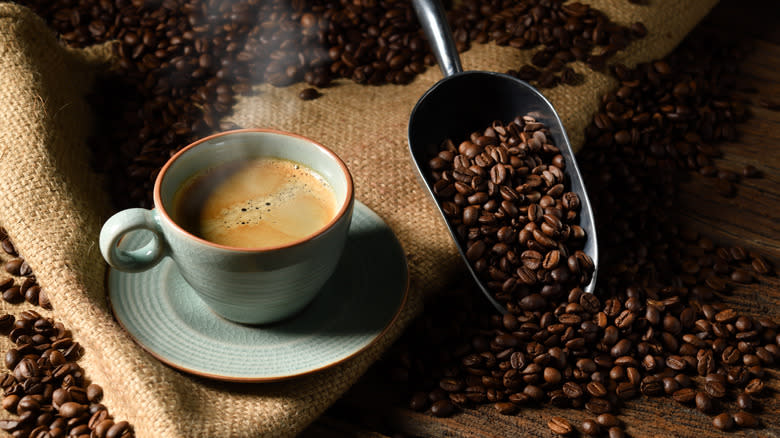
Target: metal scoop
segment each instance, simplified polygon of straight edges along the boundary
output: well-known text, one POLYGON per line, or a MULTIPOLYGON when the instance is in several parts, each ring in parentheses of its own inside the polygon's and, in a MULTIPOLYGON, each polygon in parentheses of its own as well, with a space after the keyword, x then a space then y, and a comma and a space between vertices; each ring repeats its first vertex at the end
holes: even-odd
POLYGON ((408 142, 413 160, 425 187, 433 198, 448 227, 450 233, 471 274, 487 298, 501 312, 507 311, 494 297, 481 281, 469 262, 455 230, 448 221, 432 189, 434 183, 426 165, 432 156, 431 147, 435 148, 446 139, 466 138, 471 132, 483 129, 496 120, 509 121, 517 116, 532 115, 549 129, 553 143, 558 147, 566 162, 564 171, 568 178, 569 189, 579 196, 581 204, 580 225, 585 231, 587 240, 583 251, 593 260, 594 268, 591 280, 583 291, 590 293, 594 292, 598 270, 598 250, 595 226, 592 210, 571 146, 560 119, 550 102, 534 88, 525 82, 510 76, 493 72, 473 71, 464 72, 442 7, 438 0, 413 0, 414 8, 445 78, 438 82, 423 95, 411 112, 408 130, 408 142))

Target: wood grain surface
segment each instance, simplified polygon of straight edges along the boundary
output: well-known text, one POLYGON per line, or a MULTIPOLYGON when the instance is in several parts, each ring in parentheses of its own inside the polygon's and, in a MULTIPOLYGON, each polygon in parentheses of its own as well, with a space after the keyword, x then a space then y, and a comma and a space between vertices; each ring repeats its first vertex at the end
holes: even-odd
MULTIPOLYGON (((722 245, 738 245, 762 253, 775 266, 775 274, 748 285, 737 286, 721 299, 742 312, 755 315, 765 315, 780 320, 780 257, 780 110, 767 108, 767 102, 780 103, 780 4, 775 0, 754 1, 724 0, 698 27, 716 31, 745 42, 750 49, 740 69, 740 80, 746 91, 739 94, 751 115, 747 122, 740 124, 738 141, 722 145, 724 156, 718 160, 718 167, 740 173, 748 163, 762 172, 761 178, 743 178, 737 186, 738 194, 732 198, 723 198, 714 187, 713 179, 694 174, 681 188, 679 211, 682 221, 722 245)), ((304 437, 380 437, 403 436, 436 437, 553 437, 546 423, 554 415, 564 417, 577 427, 590 415, 583 411, 555 408, 547 404, 521 410, 516 416, 499 415, 491 405, 465 410, 449 418, 437 418, 428 413, 418 413, 406 408, 406 399, 390 382, 380 363, 304 433, 304 437)), ((780 373, 776 368, 768 371, 768 394, 760 399, 762 408, 759 415, 763 427, 726 433, 713 429, 710 416, 678 404, 668 397, 654 398, 641 397, 626 404, 620 415, 628 437, 705 437, 718 436, 753 437, 780 437, 780 373)))

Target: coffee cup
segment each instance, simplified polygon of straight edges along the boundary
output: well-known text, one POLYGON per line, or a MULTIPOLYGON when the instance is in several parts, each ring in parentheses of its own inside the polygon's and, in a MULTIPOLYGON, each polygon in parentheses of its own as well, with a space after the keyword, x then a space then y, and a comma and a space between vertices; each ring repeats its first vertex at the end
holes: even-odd
POLYGON ((154 209, 131 208, 118 212, 105 223, 100 234, 100 249, 105 259, 113 268, 127 272, 139 272, 153 268, 163 257, 171 257, 179 272, 200 298, 215 312, 226 319, 245 324, 265 324, 285 319, 299 312, 312 301, 336 268, 345 244, 352 216, 354 196, 351 174, 342 160, 333 152, 316 142, 298 135, 269 129, 245 129, 221 133, 202 139, 182 149, 163 166, 154 185, 154 209), (150 240, 142 248, 125 248, 120 244, 123 237, 136 230, 147 230, 150 240))

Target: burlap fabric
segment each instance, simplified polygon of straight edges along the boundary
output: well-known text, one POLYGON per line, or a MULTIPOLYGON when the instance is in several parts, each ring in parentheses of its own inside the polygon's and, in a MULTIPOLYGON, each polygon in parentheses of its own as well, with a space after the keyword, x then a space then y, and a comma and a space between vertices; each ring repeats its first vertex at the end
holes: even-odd
MULTIPOLYGON (((444 225, 414 175, 405 140, 408 117, 417 100, 442 74, 433 68, 406 86, 365 87, 341 80, 316 100, 302 103, 296 96, 304 84, 283 88, 259 86, 255 96, 238 101, 232 120, 245 127, 270 127, 297 132, 320 141, 341 155, 354 173, 357 197, 384 218, 398 235, 408 255, 412 283, 410 297, 395 325, 373 346, 347 362, 311 376, 273 384, 235 385, 194 378, 162 365, 137 346, 113 320, 105 302, 104 281, 105 265, 97 248, 97 235, 110 210, 102 178, 89 172, 85 140, 95 122, 84 99, 96 72, 110 64, 110 50, 106 45, 81 51, 63 49, 42 21, 24 7, 0 3, 0 220, 55 305, 53 315, 71 329, 86 351, 81 363, 89 379, 105 387, 105 403, 116 417, 131 421, 139 437, 233 437, 288 436, 298 434, 359 378, 421 310, 423 295, 449 284, 462 268, 444 225)), ((651 33, 613 58, 629 65, 666 55, 715 4, 715 0, 651 0, 648 6, 634 5, 625 0, 591 0, 591 4, 622 24, 643 21, 651 33)), ((573 67, 586 78, 583 86, 561 86, 544 92, 559 112, 576 149, 582 145, 583 129, 598 106, 599 97, 617 84, 606 74, 594 73, 578 62, 573 67)), ((534 53, 489 45, 476 47, 461 56, 465 69, 504 71, 527 62, 534 53)), ((2 304, 4 312, 18 312, 24 307, 2 304)))

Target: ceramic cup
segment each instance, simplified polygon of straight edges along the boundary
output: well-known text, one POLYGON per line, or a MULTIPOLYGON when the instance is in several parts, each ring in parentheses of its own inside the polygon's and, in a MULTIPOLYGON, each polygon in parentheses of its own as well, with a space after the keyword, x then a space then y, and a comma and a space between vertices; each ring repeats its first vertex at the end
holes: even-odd
POLYGON ((247 324, 265 324, 285 319, 302 310, 316 295, 337 267, 351 221, 354 202, 353 184, 349 170, 340 158, 322 145, 298 135, 267 129, 246 129, 220 133, 195 142, 174 155, 161 169, 154 186, 154 209, 131 208, 118 212, 105 223, 100 233, 100 249, 107 262, 114 268, 128 272, 137 272, 153 268, 165 255, 173 259, 182 276, 211 309, 226 319, 247 324), (337 213, 328 224, 309 237, 285 245, 263 249, 231 247, 213 243, 189 233, 171 219, 173 197, 186 180, 206 168, 250 157, 274 157, 293 161, 308 166, 329 182, 335 193, 338 205, 337 213), (119 248, 123 236, 135 230, 146 230, 152 235, 145 247, 134 249, 119 248))

